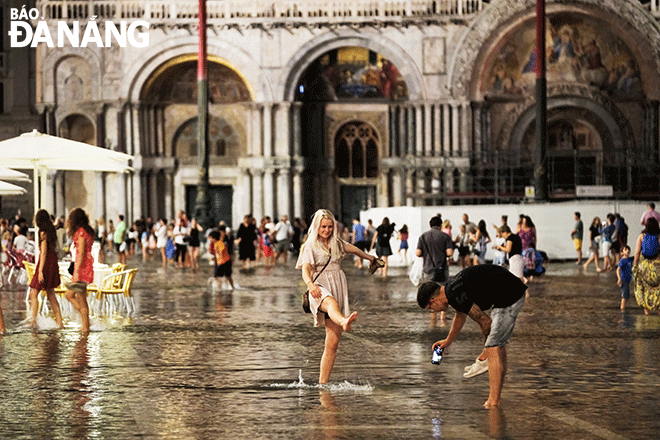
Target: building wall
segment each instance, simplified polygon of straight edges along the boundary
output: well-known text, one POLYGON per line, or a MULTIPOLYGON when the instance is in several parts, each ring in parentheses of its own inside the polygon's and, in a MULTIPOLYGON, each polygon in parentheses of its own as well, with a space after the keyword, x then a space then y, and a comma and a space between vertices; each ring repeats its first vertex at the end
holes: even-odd
MULTIPOLYGON (((306 216, 321 206, 342 213, 341 184, 375 185, 377 206, 421 206, 448 203, 493 202, 501 185, 513 200, 520 195, 512 194, 529 181, 493 178, 500 172, 493 156, 513 173, 515 163, 527 148, 533 103, 528 89, 512 94, 489 94, 488 82, 509 38, 531 23, 534 12, 533 0, 492 0, 475 13, 428 13, 416 19, 403 12, 388 21, 345 15, 304 23, 282 19, 209 19, 208 48, 209 58, 235 71, 248 87, 251 99, 228 106, 211 106, 211 115, 227 121, 235 129, 241 146, 225 158, 211 158, 210 184, 232 186, 232 224, 237 225, 244 214, 306 216), (296 101, 298 83, 315 60, 332 50, 352 46, 366 48, 393 62, 407 87, 407 99, 349 102, 344 99, 314 106, 296 101), (334 134, 343 122, 353 118, 372 124, 380 134, 377 179, 347 182, 337 178, 333 160, 334 134), (310 118, 305 112, 314 110, 320 117, 310 118)), ((71 114, 81 114, 94 122, 96 144, 135 155, 134 172, 127 176, 104 176, 83 193, 64 197, 84 201, 99 214, 112 218, 125 211, 130 219, 144 215, 169 218, 186 205, 185 186, 197 183, 198 169, 192 158, 173 150, 174 134, 197 112, 193 104, 153 103, 144 94, 170 62, 194 56, 198 49, 194 26, 164 20, 151 22, 148 47, 39 48, 36 54, 41 69, 36 100, 51 133, 71 114), (99 205, 95 191, 117 192, 99 205)), ((642 86, 639 94, 627 100, 615 100, 580 80, 550 84, 551 107, 573 107, 573 120, 590 108, 604 121, 593 130, 604 130, 603 139, 613 139, 624 156, 633 149, 636 160, 657 166, 658 135, 657 105, 660 70, 660 33, 656 19, 635 0, 578 0, 571 2, 547 2, 549 15, 557 21, 573 16, 608 25, 608 32, 624 42, 635 60, 642 86)), ((616 170, 627 183, 641 173, 631 165, 616 170)), ((630 183, 616 195, 631 196, 630 183)), ((38 3, 40 8, 55 4, 51 1, 38 3)), ((434 8, 444 2, 429 2, 434 8)))

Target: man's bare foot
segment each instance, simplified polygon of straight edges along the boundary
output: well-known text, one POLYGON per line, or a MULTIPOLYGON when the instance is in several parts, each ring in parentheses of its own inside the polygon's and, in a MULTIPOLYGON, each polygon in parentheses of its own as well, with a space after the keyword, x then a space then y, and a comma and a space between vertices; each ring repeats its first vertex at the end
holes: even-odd
POLYGON ((499 407, 500 403, 499 401, 491 401, 490 399, 486 401, 483 406, 488 409, 493 408, 499 407))
POLYGON ((351 331, 351 327, 352 323, 357 319, 358 312, 353 312, 350 316, 344 319, 341 324, 342 329, 346 332, 350 332, 351 331))

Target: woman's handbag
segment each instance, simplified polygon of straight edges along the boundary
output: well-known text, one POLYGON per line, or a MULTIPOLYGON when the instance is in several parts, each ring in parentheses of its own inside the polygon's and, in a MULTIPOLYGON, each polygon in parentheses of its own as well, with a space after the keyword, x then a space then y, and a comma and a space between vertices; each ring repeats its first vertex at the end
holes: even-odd
MULTIPOLYGON (((302 295, 302 307, 305 313, 311 313, 310 303, 309 298, 309 290, 306 290, 302 295)), ((330 257, 322 269, 317 274, 314 278, 312 282, 314 283, 318 278, 323 271, 327 267, 330 262, 332 257, 330 255, 330 257)))

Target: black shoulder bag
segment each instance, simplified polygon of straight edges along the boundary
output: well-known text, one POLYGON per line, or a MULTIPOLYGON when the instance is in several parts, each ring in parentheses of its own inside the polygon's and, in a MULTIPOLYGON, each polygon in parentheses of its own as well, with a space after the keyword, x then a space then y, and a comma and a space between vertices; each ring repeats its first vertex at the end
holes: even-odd
MULTIPOLYGON (((303 293, 302 298, 302 307, 305 313, 311 313, 310 303, 309 298, 309 290, 307 290, 303 293)), ((314 283, 325 269, 327 267, 331 260, 332 256, 330 256, 328 260, 322 269, 317 273, 312 282, 314 283)))

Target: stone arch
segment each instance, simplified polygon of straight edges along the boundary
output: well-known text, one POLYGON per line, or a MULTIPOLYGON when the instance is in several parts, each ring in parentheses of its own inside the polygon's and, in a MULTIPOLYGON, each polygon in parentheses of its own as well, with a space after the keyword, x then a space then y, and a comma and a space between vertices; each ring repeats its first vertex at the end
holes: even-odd
POLYGON ((338 126, 333 135, 334 145, 332 152, 335 162, 335 171, 340 178, 377 178, 379 174, 379 162, 380 156, 381 140, 375 127, 371 124, 361 120, 351 119, 338 126), (342 154, 336 154, 338 148, 346 149, 342 154))
POLYGON ((101 60, 94 52, 87 48, 68 48, 66 53, 59 49, 49 53, 44 60, 42 69, 43 75, 43 102, 48 104, 55 103, 63 99, 58 99, 57 92, 58 79, 57 72, 59 67, 68 60, 74 57, 80 58, 89 68, 89 87, 91 95, 91 100, 98 100, 102 99, 102 88, 100 82, 101 76, 101 60))
POLYGON ((64 138, 86 143, 92 145, 96 145, 96 132, 97 128, 93 120, 86 115, 79 113, 71 113, 61 119, 57 125, 57 135, 64 138))
MULTIPOLYGON (((549 96, 547 106, 550 120, 553 111, 565 107, 580 109, 593 116, 593 121, 584 121, 593 126, 597 123, 601 128, 605 128, 608 132, 600 134, 608 137, 609 150, 618 151, 634 148, 629 142, 633 139, 628 121, 622 113, 611 102, 601 99, 594 95, 589 97, 576 95, 578 91, 571 91, 576 94, 567 94, 565 88, 549 88, 548 92, 549 96)), ((497 138, 496 144, 501 148, 508 145, 507 151, 510 157, 521 159, 523 138, 530 126, 535 123, 535 109, 533 99, 529 99, 525 103, 521 103, 510 115, 508 123, 504 124, 497 138)))
MULTIPOLYGON (((448 65, 450 91, 453 97, 469 97, 480 101, 478 87, 481 72, 480 67, 500 40, 519 24, 534 16, 535 0, 509 0, 490 3, 470 25, 464 32, 448 65)), ((631 49, 640 68, 640 72, 644 80, 646 96, 657 100, 660 94, 656 85, 660 82, 658 74, 660 70, 660 26, 650 13, 632 2, 622 2, 615 0, 576 0, 568 4, 547 4, 547 13, 564 11, 577 13, 596 18, 608 24, 631 49), (647 62, 650 53, 653 61, 647 62)))
MULTIPOLYGON (((144 55, 129 67, 125 76, 133 79, 123 83, 120 93, 121 97, 131 102, 138 102, 144 86, 158 68, 173 59, 197 53, 198 47, 197 37, 186 37, 164 41, 149 48, 144 55)), ((274 100, 270 81, 260 65, 243 49, 221 40, 214 39, 209 41, 207 49, 209 56, 224 60, 225 64, 244 77, 247 85, 252 90, 253 100, 261 102, 274 100)))
POLYGON ((330 50, 348 46, 364 47, 384 55, 396 66, 407 85, 409 100, 425 100, 427 95, 424 85, 422 74, 412 58, 406 53, 404 49, 395 42, 381 35, 356 35, 352 32, 341 30, 337 34, 329 32, 311 40, 300 48, 297 53, 293 55, 287 64, 290 68, 283 73, 283 77, 278 86, 282 90, 276 90, 276 96, 282 96, 283 101, 294 101, 295 87, 309 65, 319 57, 330 50))
MULTIPOLYGON (((209 137, 208 139, 210 156, 222 157, 237 156, 239 153, 239 143, 237 130, 227 121, 221 117, 210 116, 209 121, 209 137)), ((184 120, 177 128, 171 138, 173 155, 177 157, 196 157, 197 135, 197 116, 184 120)))

